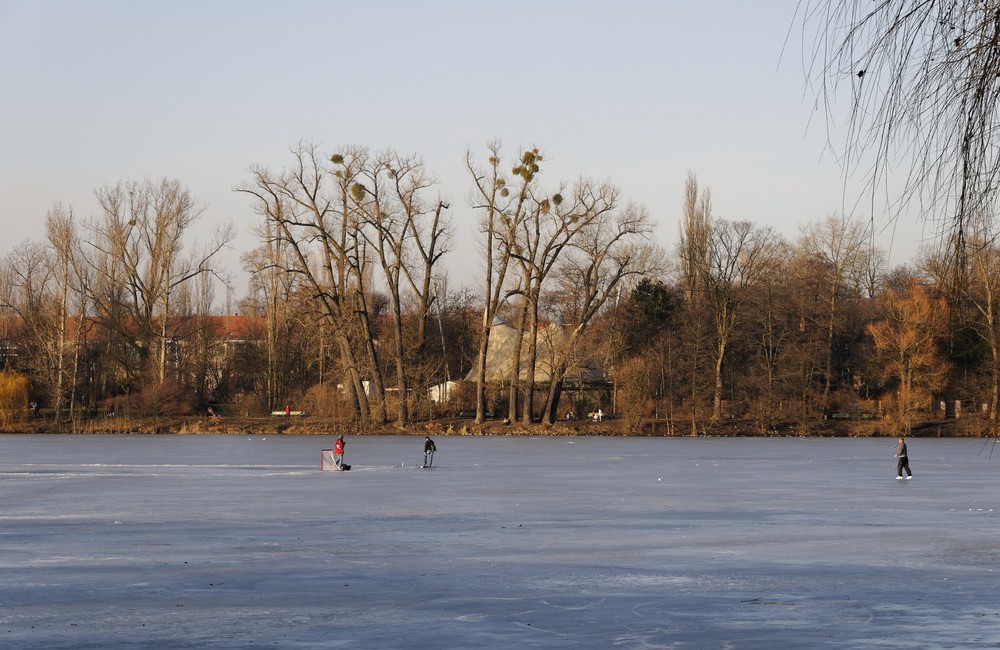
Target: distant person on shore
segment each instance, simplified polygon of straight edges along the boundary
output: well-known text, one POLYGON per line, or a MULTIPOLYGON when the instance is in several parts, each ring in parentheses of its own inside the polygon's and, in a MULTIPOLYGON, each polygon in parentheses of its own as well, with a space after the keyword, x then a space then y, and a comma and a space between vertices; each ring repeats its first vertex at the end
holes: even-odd
POLYGON ((345 443, 342 435, 340 435, 335 442, 334 449, 334 461, 337 467, 342 468, 343 464, 345 448, 345 443))
POLYGON ((285 415, 286 417, 291 415, 291 412, 290 405, 286 405, 285 410, 285 415))
POLYGON ((903 480, 903 470, 905 470, 907 474, 906 479, 908 480, 912 478, 912 473, 909 466, 908 459, 908 451, 903 437, 901 435, 898 439, 898 443, 895 449, 895 455, 897 459, 897 480, 903 480))
POLYGON ((432 439, 426 435, 424 445, 424 462, 423 467, 428 468, 432 467, 433 461, 433 456, 436 450, 436 446, 432 439))

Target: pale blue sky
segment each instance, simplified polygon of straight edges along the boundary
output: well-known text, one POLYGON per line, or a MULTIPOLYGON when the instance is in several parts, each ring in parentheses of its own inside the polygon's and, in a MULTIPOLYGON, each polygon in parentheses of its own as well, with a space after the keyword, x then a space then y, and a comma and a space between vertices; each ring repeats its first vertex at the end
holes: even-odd
MULTIPOLYGON (((823 116, 814 115, 804 76, 797 27, 781 55, 798 0, 691 2, 620 1, 234 2, 34 1, 0 0, 0 223, 4 227, 0 255, 24 239, 43 240, 45 212, 56 202, 71 205, 79 219, 96 214, 93 188, 125 178, 178 178, 207 206, 202 234, 217 222, 231 220, 242 232, 226 262, 237 271, 239 254, 255 245, 248 229, 257 221, 244 196, 233 192, 252 162, 282 168, 290 159, 287 149, 303 138, 332 150, 345 143, 421 154, 450 203, 459 249, 449 266, 474 265, 479 257, 462 160, 467 147, 483 153, 486 141, 498 136, 511 154, 520 146, 539 146, 548 160, 543 173, 551 185, 583 175, 614 180, 632 200, 646 205, 658 223, 657 239, 670 250, 676 241, 683 186, 689 169, 712 191, 716 216, 768 225, 793 238, 801 225, 841 211, 860 189, 845 182, 833 156, 825 153, 823 116)), ((919 222, 892 227, 877 213, 875 221, 886 228, 878 238, 897 264, 911 260, 918 244, 934 233, 919 222)))

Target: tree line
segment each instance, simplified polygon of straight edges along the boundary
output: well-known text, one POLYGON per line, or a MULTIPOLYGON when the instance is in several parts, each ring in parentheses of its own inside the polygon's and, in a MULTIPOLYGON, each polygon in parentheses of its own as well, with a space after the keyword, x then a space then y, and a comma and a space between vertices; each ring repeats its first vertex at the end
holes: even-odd
POLYGON ((283 170, 254 166, 238 189, 256 214, 257 246, 241 256, 250 281, 239 299, 217 256, 234 239, 231 226, 194 245, 186 241, 204 209, 178 180, 129 180, 96 189, 98 214, 79 222, 71 209, 56 204, 46 216, 46 240, 17 245, 0 263, 3 369, 27 377, 30 398, 57 419, 99 414, 192 414, 214 409, 256 416, 294 404, 301 409, 366 425, 399 424, 465 410, 480 423, 492 416, 531 425, 597 409, 621 413, 634 428, 651 417, 696 433, 703 423, 732 418, 748 419, 761 429, 840 415, 891 416, 903 428, 942 402, 983 405, 994 422, 1000 393, 1000 358, 994 298, 1000 283, 1000 255, 988 232, 964 232, 963 255, 927 252, 911 266, 887 269, 886 255, 873 244, 873 223, 832 216, 803 226, 797 239, 787 240, 765 226, 714 215, 710 192, 689 175, 679 202, 679 244, 669 251, 652 240, 652 217, 608 180, 547 183, 544 153, 535 147, 508 155, 493 141, 481 153, 465 153, 468 194, 461 207, 442 196, 437 182, 418 156, 354 146, 326 152, 309 143, 298 143, 283 170), (475 217, 483 263, 455 285, 443 266, 455 244, 453 214, 475 217), (430 399, 432 386, 465 378, 446 401, 430 399), (499 349, 491 332, 500 322, 516 334, 499 349), (506 356, 504 379, 498 382, 489 365, 506 356), (580 369, 600 369, 602 381, 585 382, 580 369), (216 286, 227 286, 224 309, 217 308, 216 286))

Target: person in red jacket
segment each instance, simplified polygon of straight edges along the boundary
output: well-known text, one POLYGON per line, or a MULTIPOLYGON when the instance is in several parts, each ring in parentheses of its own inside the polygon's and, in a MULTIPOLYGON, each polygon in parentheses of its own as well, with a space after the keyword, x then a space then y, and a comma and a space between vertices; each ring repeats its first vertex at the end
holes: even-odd
POLYGON ((342 435, 340 435, 335 442, 334 449, 334 461, 339 469, 343 466, 345 443, 342 435))

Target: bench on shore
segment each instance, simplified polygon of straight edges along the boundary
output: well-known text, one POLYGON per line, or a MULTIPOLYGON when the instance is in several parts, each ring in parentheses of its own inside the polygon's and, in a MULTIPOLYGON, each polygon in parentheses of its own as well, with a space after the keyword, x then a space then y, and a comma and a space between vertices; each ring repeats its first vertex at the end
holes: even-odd
POLYGON ((282 417, 287 416, 305 416, 307 412, 299 410, 294 410, 287 413, 283 409, 278 411, 272 411, 270 416, 278 416, 282 417))
MULTIPOLYGON (((476 417, 476 411, 460 411, 458 414, 458 418, 469 419, 476 417)), ((494 412, 488 410, 484 415, 486 419, 494 419, 494 412)))

